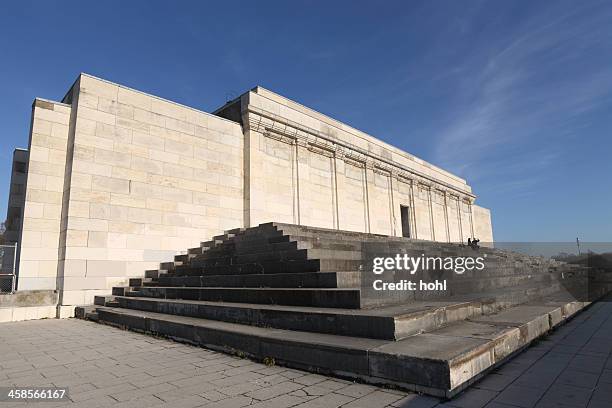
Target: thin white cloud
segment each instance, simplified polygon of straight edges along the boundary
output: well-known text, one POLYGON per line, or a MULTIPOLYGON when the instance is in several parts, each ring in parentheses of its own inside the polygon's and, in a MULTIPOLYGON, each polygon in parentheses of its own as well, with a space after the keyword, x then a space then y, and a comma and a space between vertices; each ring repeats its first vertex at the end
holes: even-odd
POLYGON ((611 50, 604 45, 611 40, 612 31, 608 24, 612 15, 612 7, 603 7, 600 11, 580 8, 555 16, 555 10, 543 10, 515 28, 504 38, 497 38, 477 44, 478 48, 452 69, 461 73, 456 89, 457 107, 450 117, 449 124, 440 130, 436 138, 434 161, 449 169, 463 174, 506 173, 509 187, 533 185, 536 179, 526 182, 519 178, 533 171, 531 163, 539 163, 539 171, 561 159, 559 152, 535 158, 532 147, 549 138, 552 151, 558 138, 573 134, 571 129, 581 127, 580 120, 587 113, 609 100, 612 94, 612 68, 610 64, 588 63, 605 55, 612 56, 611 50))

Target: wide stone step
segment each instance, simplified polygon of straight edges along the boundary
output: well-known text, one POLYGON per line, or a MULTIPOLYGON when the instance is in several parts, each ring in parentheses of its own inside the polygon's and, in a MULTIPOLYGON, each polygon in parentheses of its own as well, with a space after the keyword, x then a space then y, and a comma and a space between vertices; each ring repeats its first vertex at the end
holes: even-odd
MULTIPOLYGON (((382 311, 370 312, 361 310, 305 307, 252 304, 235 304, 220 302, 177 300, 136 297, 115 297, 121 308, 192 317, 263 327, 272 327, 285 329, 361 337, 391 339, 395 339, 395 319, 391 311, 385 316, 382 311)), ((398 314, 406 310, 416 309, 408 306, 397 311, 398 314)))
MULTIPOLYGON (((202 242, 200 247, 192 248, 187 249, 187 253, 193 255, 199 259, 203 259, 226 256, 238 253, 234 240, 229 240, 216 244, 212 244, 209 242, 202 242)), ((253 249, 255 250, 259 247, 269 250, 276 248, 273 244, 258 241, 258 245, 253 249)), ((297 249, 295 244, 291 247, 286 248, 288 249, 297 249)), ((243 252, 248 254, 248 250, 243 252)), ((281 248, 281 245, 276 247, 281 248)))
POLYGON ((210 249, 202 249, 196 259, 209 259, 217 257, 222 257, 230 255, 244 255, 257 253, 285 251, 303 249, 298 247, 298 243, 294 241, 275 242, 271 243, 265 240, 251 242, 247 245, 237 243, 233 241, 229 241, 210 249))
POLYGON ((362 287, 361 294, 362 307, 369 308, 408 303, 415 301, 434 300, 444 300, 450 297, 462 300, 487 299, 492 304, 499 308, 520 304, 560 291, 567 291, 564 287, 573 288, 583 286, 577 284, 573 285, 556 281, 542 283, 530 281, 526 282, 517 281, 510 285, 497 287, 493 283, 490 287, 481 290, 467 285, 459 285, 455 288, 451 287, 445 291, 439 290, 432 291, 428 290, 420 291, 398 291, 394 293, 390 291, 376 291, 369 287, 362 287))
MULTIPOLYGON (((132 279, 129 286, 204 287, 260 287, 293 288, 353 288, 361 286, 361 276, 363 272, 356 271, 336 272, 317 272, 295 273, 265 274, 260 273, 228 275, 215 275, 207 274, 201 269, 197 268, 190 271, 191 275, 184 275, 165 274, 153 279, 132 279)), ((449 289, 441 294, 449 295, 471 293, 482 293, 500 288, 507 288, 521 285, 530 284, 535 287, 541 286, 546 287, 557 283, 558 278, 549 274, 529 276, 522 274, 512 274, 490 278, 478 277, 449 280, 449 289)), ((587 284, 585 280, 576 278, 577 283, 587 284)), ((414 291, 416 299, 419 295, 420 291, 414 291)))
MULTIPOLYGON (((446 249, 454 250, 458 248, 467 249, 466 245, 458 243, 451 243, 435 242, 423 240, 364 233, 360 232, 346 231, 288 224, 273 222, 272 224, 281 234, 301 239, 316 239, 322 241, 326 240, 345 241, 357 241, 380 242, 392 245, 400 245, 408 247, 415 247, 419 246, 430 251, 446 249)), ((511 259, 516 259, 529 260, 536 263, 539 258, 533 257, 515 252, 486 247, 481 247, 477 251, 481 253, 493 254, 511 259)))
POLYGON ((304 288, 237 288, 227 287, 205 288, 197 287, 193 288, 187 287, 141 287, 134 296, 170 299, 199 300, 246 303, 271 304, 298 306, 326 307, 355 309, 361 307, 360 296, 360 289, 340 289, 318 288, 314 289, 304 288))
MULTIPOLYGON (((125 308, 194 317, 259 326, 361 337, 385 339, 399 339, 424 332, 432 331, 446 324, 471 317, 495 313, 507 308, 548 298, 551 294, 562 295, 568 299, 577 299, 560 285, 544 286, 538 289, 525 285, 520 287, 499 289, 482 295, 474 294, 446 298, 439 300, 428 300, 414 301, 405 304, 358 310, 348 309, 303 307, 255 304, 234 304, 204 301, 162 299, 138 297, 116 297, 111 300, 125 308)), ((99 305, 106 304, 100 299, 99 305)))
POLYGON ((147 278, 152 279, 156 279, 167 274, 168 274, 168 270, 163 269, 159 269, 157 270, 146 270, 145 273, 144 277, 147 278))
POLYGON ((258 274, 216 275, 174 276, 168 275, 159 277, 158 279, 149 283, 145 282, 143 286, 212 287, 243 287, 304 288, 354 288, 360 286, 360 272, 307 272, 303 273, 258 274))
POLYGON ((214 275, 260 274, 296 273, 315 272, 320 271, 320 260, 299 260, 297 261, 267 262, 256 263, 225 265, 220 265, 204 267, 200 266, 184 265, 175 267, 174 271, 168 274, 170 276, 191 276, 214 275))
POLYGON ((304 260, 268 261, 255 263, 233 264, 206 266, 183 265, 175 266, 173 272, 169 272, 168 275, 177 276, 223 275, 254 274, 271 274, 288 273, 323 272, 352 271, 359 270, 361 263, 355 260, 335 259, 306 259, 304 260))
POLYGON ((374 339, 251 326, 191 317, 172 315, 118 308, 100 307, 96 309, 97 319, 102 322, 143 332, 156 334, 226 352, 243 355, 259 360, 273 358, 276 364, 304 369, 320 373, 352 377, 378 384, 394 384, 410 390, 445 397, 451 397, 510 356, 586 305, 569 299, 515 307, 496 314, 452 323, 434 331, 413 336, 397 341, 374 339))
POLYGON ((244 264, 250 263, 273 262, 279 262, 291 260, 307 260, 307 250, 294 250, 286 250, 272 251, 239 255, 232 254, 215 257, 194 256, 189 259, 189 264, 193 266, 200 266, 205 267, 219 265, 244 264))
POLYGON ((302 307, 253 304, 231 304, 220 302, 197 301, 147 298, 141 297, 116 297, 112 299, 123 308, 192 317, 258 326, 360 337, 395 340, 435 329, 446 324, 481 314, 482 306, 479 301, 445 301, 415 302, 411 304, 384 308, 359 310, 345 309, 302 307))

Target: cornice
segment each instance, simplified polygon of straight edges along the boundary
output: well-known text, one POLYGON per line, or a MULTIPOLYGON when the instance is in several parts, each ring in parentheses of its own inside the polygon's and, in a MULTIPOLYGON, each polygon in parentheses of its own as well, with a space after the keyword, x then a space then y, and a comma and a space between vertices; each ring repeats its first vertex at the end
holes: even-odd
POLYGON ((474 202, 476 196, 449 184, 426 175, 416 170, 411 169, 345 142, 333 139, 316 130, 265 111, 252 107, 248 107, 247 114, 243 114, 243 121, 245 129, 252 130, 279 141, 312 149, 319 149, 325 152, 324 156, 332 156, 350 163, 359 163, 367 169, 375 169, 399 180, 414 180, 413 184, 426 185, 428 189, 435 187, 452 195, 467 199, 470 204, 474 202))

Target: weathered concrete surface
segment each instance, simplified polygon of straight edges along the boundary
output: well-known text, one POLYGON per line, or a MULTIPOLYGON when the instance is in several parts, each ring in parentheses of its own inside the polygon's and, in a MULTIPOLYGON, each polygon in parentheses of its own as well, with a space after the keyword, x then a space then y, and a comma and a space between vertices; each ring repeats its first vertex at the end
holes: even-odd
POLYGON ((51 290, 33 290, 31 291, 19 291, 12 294, 4 294, 0 295, 0 307, 17 307, 40 306, 56 305, 58 300, 58 295, 57 291, 51 290))
POLYGON ((611 406, 612 394, 612 297, 608 296, 605 300, 597 302, 568 322, 502 366, 495 370, 454 399, 440 405, 446 407, 469 408, 500 408, 521 407, 525 408, 570 407, 607 408, 611 406))
POLYGON ((12 322, 25 320, 51 318, 56 316, 58 297, 57 291, 49 290, 34 290, 32 291, 19 291, 12 294, 4 294, 0 295, 0 322, 12 322))
MULTIPOLYGON (((251 326, 184 316, 110 307, 96 307, 88 311, 79 309, 78 316, 141 332, 157 334, 232 354, 245 355, 258 360, 273 357, 279 364, 311 371, 367 380, 371 383, 398 385, 404 389, 445 397, 454 396, 507 358, 550 330, 559 306, 518 306, 515 313, 512 308, 495 315, 454 322, 429 332, 394 341, 251 326)), ((112 300, 107 306, 118 303, 112 300)), ((564 320, 570 315, 563 315, 564 320)))
MULTIPOLYGON (((0 324, 0 386, 47 386, 68 387, 71 401, 65 404, 44 403, 43 406, 100 407, 241 407, 247 406, 260 408, 271 407, 399 407, 408 399, 417 403, 419 407, 430 407, 438 403, 435 399, 280 367, 270 366, 196 347, 116 329, 81 320, 68 319, 6 323, 0 324)), ((26 405, 20 404, 0 403, 2 407, 26 405)))
MULTIPOLYGON (((612 393, 612 299, 596 303, 576 317, 486 376, 450 401, 441 401, 436 398, 395 391, 275 366, 269 367, 243 359, 170 341, 107 327, 80 320, 48 320, 0 324, 0 386, 67 386, 74 401, 65 406, 82 407, 218 407, 352 407, 453 408, 570 407, 609 408, 612 393)), ((26 405, 2 403, 3 407, 26 405)))

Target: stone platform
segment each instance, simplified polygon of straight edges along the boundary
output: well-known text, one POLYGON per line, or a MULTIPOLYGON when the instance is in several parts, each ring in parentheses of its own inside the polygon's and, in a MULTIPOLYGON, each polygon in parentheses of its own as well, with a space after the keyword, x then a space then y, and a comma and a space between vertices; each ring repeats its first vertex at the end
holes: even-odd
MULTIPOLYGON (((162 264, 159 270, 147 271, 144 278, 131 279, 129 287, 114 288, 112 296, 96 298, 96 307, 77 309, 77 316, 139 331, 152 333, 226 352, 291 367, 379 384, 388 384, 441 397, 452 397, 485 373, 607 292, 608 285, 585 268, 488 248, 473 249, 465 246, 275 223, 242 230, 232 230, 176 257, 174 262, 162 264), (374 293, 369 284, 372 253, 382 257, 399 252, 417 256, 423 253, 444 256, 484 256, 487 260, 486 270, 463 273, 459 279, 452 271, 430 271, 422 279, 447 279, 453 282, 445 292, 374 293)), ((398 271, 394 279, 407 278, 398 271)))

